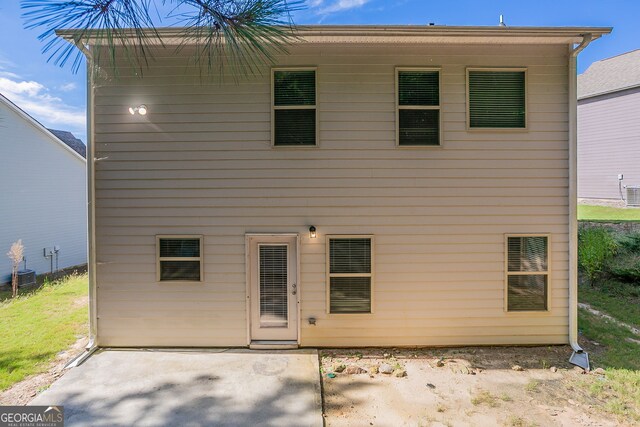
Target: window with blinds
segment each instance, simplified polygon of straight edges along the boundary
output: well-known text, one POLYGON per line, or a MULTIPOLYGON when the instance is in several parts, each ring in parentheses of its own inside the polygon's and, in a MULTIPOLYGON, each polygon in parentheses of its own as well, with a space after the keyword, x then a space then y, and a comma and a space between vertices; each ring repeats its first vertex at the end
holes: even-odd
POLYGON ((435 146, 440 145, 440 97, 439 70, 433 70, 397 69, 397 130, 398 146, 435 146))
POLYGON ((201 281, 202 275, 202 236, 157 236, 157 281, 201 281))
POLYGON ((273 70, 273 103, 272 138, 274 146, 316 146, 316 71, 312 69, 290 69, 286 70, 273 70))
POLYGON ((545 311, 549 308, 547 304, 548 298, 549 262, 548 236, 507 236, 507 273, 507 311, 545 311))
POLYGON ((522 69, 487 70, 477 69, 467 69, 468 87, 468 122, 469 128, 492 128, 513 129, 526 128, 526 71, 522 69))
POLYGON ((372 237, 342 237, 328 236, 327 271, 329 288, 328 293, 330 313, 371 313, 372 305, 372 237))

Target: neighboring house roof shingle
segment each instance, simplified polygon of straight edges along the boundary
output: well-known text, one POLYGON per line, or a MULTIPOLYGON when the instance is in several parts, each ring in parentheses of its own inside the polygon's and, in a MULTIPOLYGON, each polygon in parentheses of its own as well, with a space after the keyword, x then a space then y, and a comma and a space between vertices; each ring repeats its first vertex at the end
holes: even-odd
POLYGON ((623 54, 595 62, 582 74, 578 76, 578 99, 586 98, 607 93, 615 92, 635 87, 640 86, 640 48, 623 54))
POLYGON ((79 139, 74 136, 71 132, 61 130, 57 130, 48 128, 49 131, 66 144, 83 157, 86 158, 86 147, 84 143, 79 139))

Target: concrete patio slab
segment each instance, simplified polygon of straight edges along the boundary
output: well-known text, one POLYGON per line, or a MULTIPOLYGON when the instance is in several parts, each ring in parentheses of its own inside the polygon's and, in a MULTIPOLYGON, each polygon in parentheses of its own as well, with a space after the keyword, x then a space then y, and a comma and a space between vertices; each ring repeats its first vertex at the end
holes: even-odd
POLYGON ((239 349, 205 351, 169 350, 112 350, 96 353, 82 365, 69 371, 48 389, 33 400, 30 405, 64 405, 66 426, 82 425, 101 426, 323 426, 318 359, 316 350, 256 351, 239 349))

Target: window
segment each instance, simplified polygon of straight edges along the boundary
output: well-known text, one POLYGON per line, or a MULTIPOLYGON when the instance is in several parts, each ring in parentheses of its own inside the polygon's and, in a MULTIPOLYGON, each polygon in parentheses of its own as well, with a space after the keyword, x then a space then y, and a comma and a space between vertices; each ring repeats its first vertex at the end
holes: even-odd
POLYGON ((157 236, 157 256, 158 260, 157 269, 157 281, 201 281, 202 277, 202 236, 157 236))
POLYGON ((474 129, 490 128, 515 129, 526 129, 526 69, 504 69, 500 70, 488 69, 467 69, 468 87, 468 127, 474 129))
POLYGON ((507 311, 547 311, 549 273, 548 258, 548 236, 537 236, 533 235, 523 236, 507 236, 507 270, 506 274, 507 288, 507 311))
POLYGON ((397 140, 399 146, 435 146, 440 145, 440 107, 439 70, 397 69, 397 140))
POLYGON ((329 313, 371 313, 372 306, 371 302, 372 288, 372 237, 353 236, 341 237, 328 236, 327 266, 329 289, 329 313))
POLYGON ((293 69, 289 70, 273 70, 273 92, 272 137, 273 146, 316 146, 316 71, 312 69, 293 69))

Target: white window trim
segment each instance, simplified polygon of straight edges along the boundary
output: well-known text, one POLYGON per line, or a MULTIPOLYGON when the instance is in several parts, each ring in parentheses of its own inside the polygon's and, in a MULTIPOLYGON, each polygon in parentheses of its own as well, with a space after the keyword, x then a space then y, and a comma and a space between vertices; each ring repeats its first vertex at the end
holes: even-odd
POLYGON ((319 147, 319 128, 318 75, 317 67, 313 66, 309 66, 305 67, 273 67, 271 70, 271 147, 279 150, 286 149, 311 149, 319 147), (275 111, 280 109, 315 109, 315 145, 275 145, 275 111), (315 71, 315 104, 312 106, 308 105, 288 106, 275 106, 275 71, 315 71))
POLYGON ((326 235, 325 239, 326 253, 326 313, 331 316, 370 316, 374 314, 374 307, 375 263, 375 240, 374 235, 358 234, 352 235, 326 235), (370 277, 370 311, 366 313, 331 313, 330 294, 330 281, 331 277, 370 277), (335 239, 371 239, 371 268, 370 273, 330 273, 330 241, 335 239))
POLYGON ((442 96, 441 67, 395 67, 395 104, 396 142, 395 144, 397 148, 408 149, 429 149, 440 148, 444 146, 442 123, 442 96), (400 109, 431 110, 439 110, 439 119, 438 123, 439 129, 439 144, 435 145, 400 145, 399 115, 400 109), (403 71, 415 71, 438 72, 438 78, 439 106, 404 106, 399 105, 399 73, 403 71))
POLYGON ((511 316, 515 316, 548 315, 551 311, 551 296, 552 292, 551 255, 552 251, 551 249, 552 241, 550 233, 539 233, 523 234, 509 233, 504 235, 504 312, 511 316), (546 304, 546 310, 509 311, 508 307, 508 293, 509 287, 508 282, 509 276, 513 276, 517 275, 547 275, 546 304), (511 237, 547 237, 547 271, 518 272, 509 272, 508 267, 508 239, 511 237))
POLYGON ((202 235, 156 235, 156 281, 159 283, 202 283, 204 279, 203 240, 204 240, 202 235), (199 261, 200 265, 200 280, 161 280, 160 261, 199 261), (160 239, 198 239, 200 247, 200 257, 160 257, 160 239))
POLYGON ((466 70, 466 121, 466 130, 470 132, 529 132, 529 96, 528 73, 528 69, 525 67, 467 67, 466 70), (494 71, 498 72, 502 71, 507 72, 524 72, 525 98, 525 126, 521 128, 478 128, 470 126, 470 101, 469 78, 469 71, 494 71))

